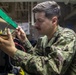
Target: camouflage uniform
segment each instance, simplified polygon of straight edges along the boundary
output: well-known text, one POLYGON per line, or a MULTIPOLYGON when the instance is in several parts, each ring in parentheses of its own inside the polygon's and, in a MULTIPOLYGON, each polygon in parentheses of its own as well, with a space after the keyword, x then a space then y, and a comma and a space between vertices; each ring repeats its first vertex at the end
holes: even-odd
POLYGON ((23 69, 30 75, 76 75, 76 59, 75 55, 76 49, 76 37, 75 33, 71 30, 66 28, 61 28, 63 27, 58 26, 57 30, 54 35, 49 41, 47 37, 47 36, 42 37, 39 39, 35 48, 33 48, 29 41, 26 41, 24 44, 25 49, 27 50, 26 53, 22 51, 18 50, 16 52, 14 55, 14 59, 18 60, 23 69))

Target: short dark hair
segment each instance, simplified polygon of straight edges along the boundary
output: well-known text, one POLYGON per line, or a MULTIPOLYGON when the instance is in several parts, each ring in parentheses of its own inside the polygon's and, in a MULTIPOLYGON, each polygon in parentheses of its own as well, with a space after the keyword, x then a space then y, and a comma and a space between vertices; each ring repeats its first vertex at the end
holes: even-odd
POLYGON ((47 1, 40 3, 36 5, 33 9, 34 14, 35 13, 38 12, 45 12, 45 16, 50 19, 54 16, 57 16, 59 18, 61 15, 60 6, 54 1, 47 1))

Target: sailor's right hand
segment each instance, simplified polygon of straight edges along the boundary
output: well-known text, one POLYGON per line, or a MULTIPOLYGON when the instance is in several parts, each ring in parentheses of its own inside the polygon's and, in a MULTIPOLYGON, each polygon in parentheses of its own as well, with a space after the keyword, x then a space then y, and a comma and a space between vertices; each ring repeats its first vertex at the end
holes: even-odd
POLYGON ((18 38, 19 38, 22 43, 24 43, 27 39, 26 34, 23 29, 19 26, 16 28, 16 33, 18 38))

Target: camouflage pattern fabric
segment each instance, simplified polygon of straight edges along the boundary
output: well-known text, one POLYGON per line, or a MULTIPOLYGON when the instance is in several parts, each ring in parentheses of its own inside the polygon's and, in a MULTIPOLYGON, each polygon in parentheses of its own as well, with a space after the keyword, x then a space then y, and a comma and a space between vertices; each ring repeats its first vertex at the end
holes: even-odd
POLYGON ((47 36, 42 37, 38 40, 37 45, 33 48, 29 41, 28 40, 23 44, 25 48, 28 51, 24 52, 20 50, 17 50, 15 54, 14 55, 14 59, 18 61, 20 65, 25 71, 27 73, 29 74, 27 75, 76 75, 76 53, 75 55, 76 49, 76 35, 72 30, 65 28, 61 28, 63 27, 58 26, 57 30, 54 35, 49 41, 47 37, 47 36))

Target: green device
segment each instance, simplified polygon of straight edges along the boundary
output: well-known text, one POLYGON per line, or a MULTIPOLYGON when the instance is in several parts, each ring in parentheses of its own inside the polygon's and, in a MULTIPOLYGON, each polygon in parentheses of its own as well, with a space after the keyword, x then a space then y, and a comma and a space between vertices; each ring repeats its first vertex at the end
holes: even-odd
POLYGON ((18 26, 6 13, 1 9, 0 10, 0 17, 4 20, 10 25, 14 28, 16 29, 18 26))

